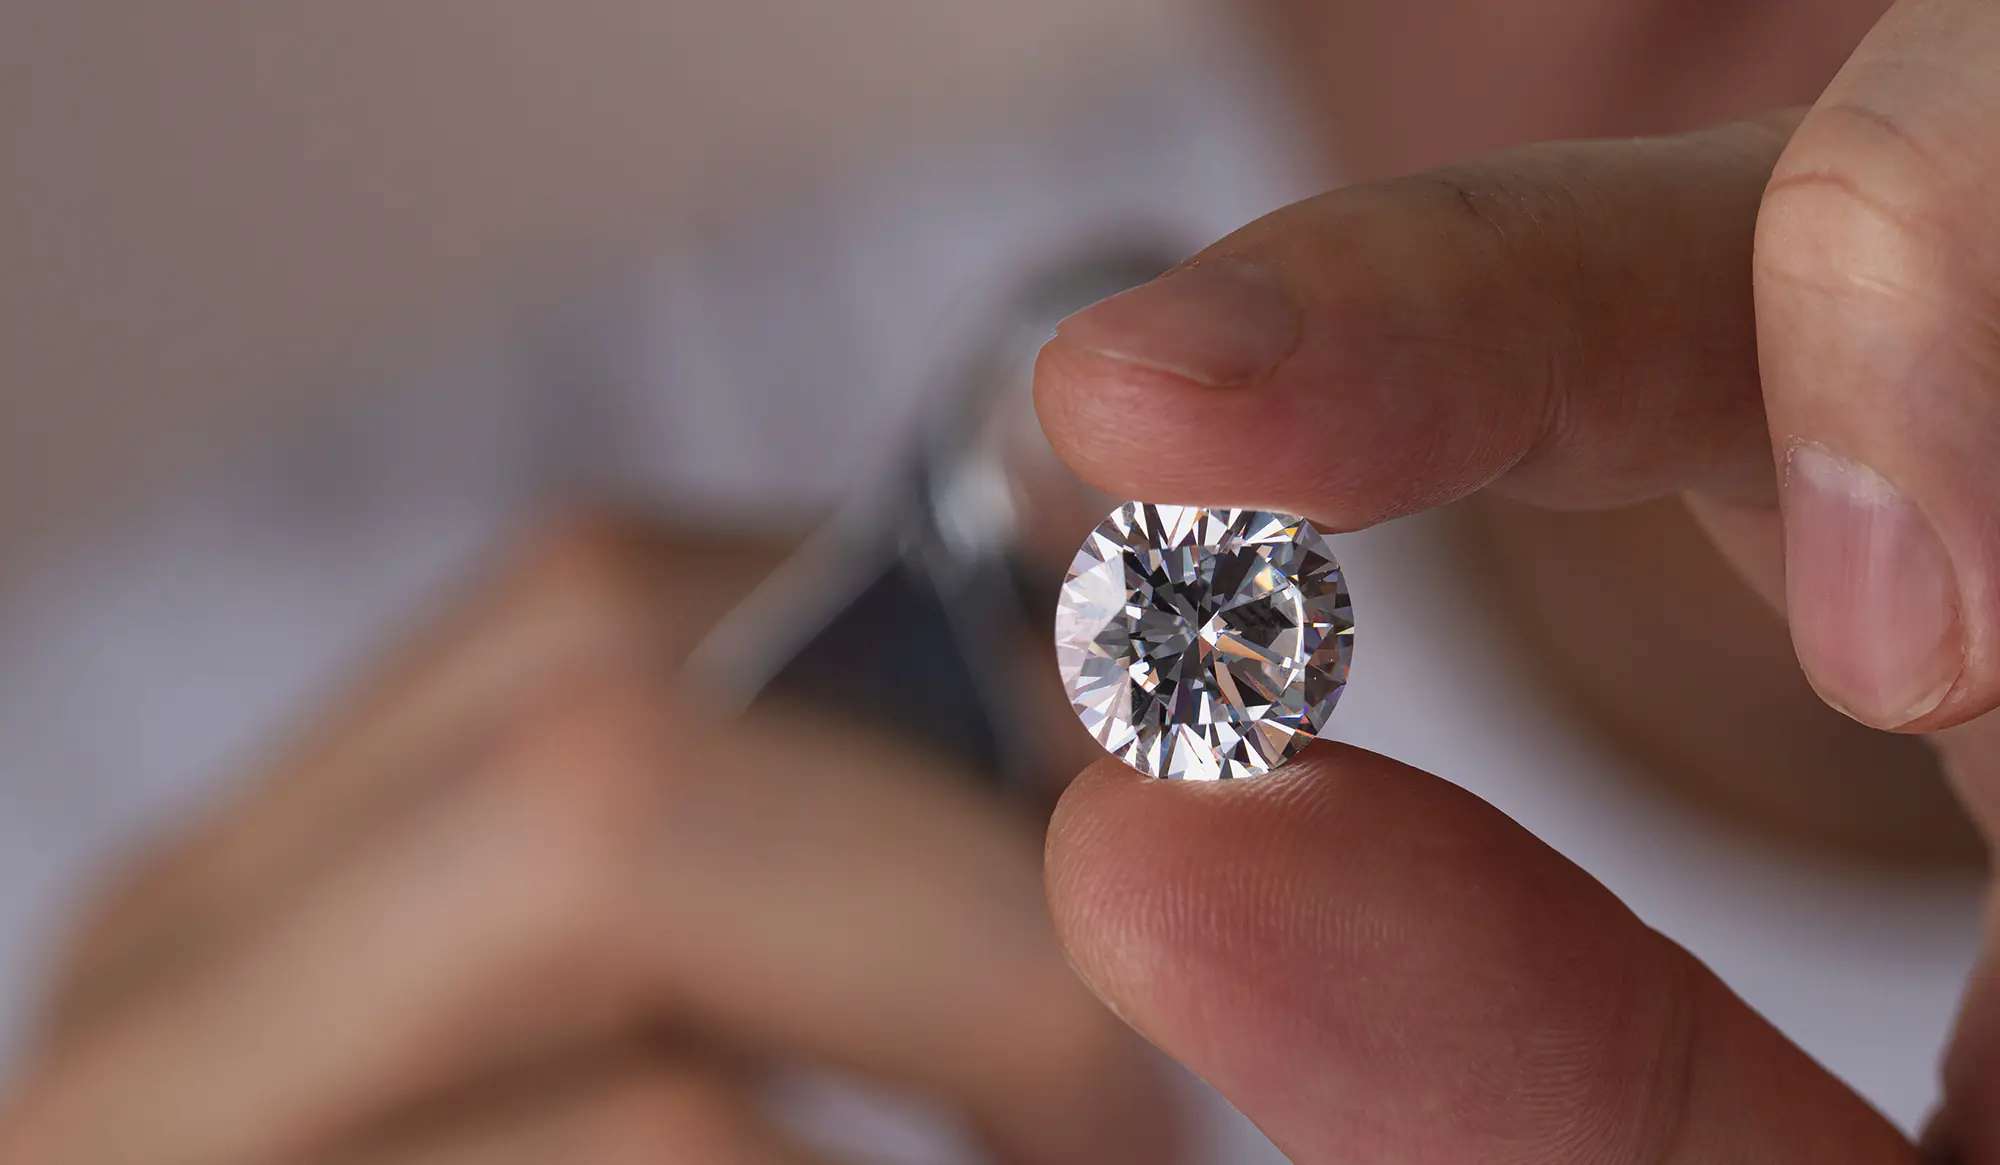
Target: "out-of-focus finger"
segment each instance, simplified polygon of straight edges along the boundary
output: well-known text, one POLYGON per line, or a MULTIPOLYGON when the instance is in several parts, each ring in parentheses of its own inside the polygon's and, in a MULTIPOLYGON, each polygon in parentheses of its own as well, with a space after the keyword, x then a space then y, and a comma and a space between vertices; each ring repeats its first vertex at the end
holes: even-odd
POLYGON ((1375 754, 1320 742, 1281 773, 1254 781, 1205 784, 1144 781, 1113 760, 1089 769, 1067 793, 1049 835, 1049 891, 1061 933, 1085 978, 1133 1025, 1214 1085, 1302 1165, 1387 1161, 1419 1165, 1533 1161, 1539 1165, 1910 1165, 1914 1149, 1864 1102, 1784 1039, 1682 950, 1642 924, 1597 883, 1493 809, 1455 786, 1375 754))
POLYGON ((1787 580, 1793 637, 1809 674, 1829 700, 1870 725, 1924 730, 1955 724, 2000 706, 2000 229, 1992 213, 1992 192, 2000 178, 2000 8, 1984 0, 1902 0, 1871 33, 1803 122, 1775 171, 1759 224, 1755 273, 1760 346, 1773 438, 1786 457, 1787 580))
POLYGON ((0 1127, 0 1162, 213 1163, 286 1160, 324 1150, 378 1116, 533 1052, 615 1029, 636 1004, 629 961, 609 958, 605 918, 638 894, 625 836, 642 827, 646 809, 633 768, 652 761, 646 736, 624 737, 659 723, 656 711, 637 721, 627 706, 637 695, 602 683, 496 751, 453 797, 435 799, 370 836, 304 889, 287 910, 110 1006, 48 1051, 0 1127), (619 721, 618 734, 595 730, 608 717, 619 721), (117 1123, 98 1119, 108 1105, 121 1112, 117 1123))
POLYGON ((817 1159, 764 1122, 741 1081, 691 1062, 656 1058, 596 1069, 521 1096, 499 1095, 455 1107, 445 1116, 382 1143, 332 1157, 327 1165, 567 1165, 807 1165, 817 1159))
POLYGON ((927 756, 871 737, 853 726, 793 716, 760 721, 756 732, 707 734, 684 757, 694 772, 720 775, 669 819, 654 904, 657 965, 670 991, 704 1023, 762 1047, 793 1051, 945 1100, 997 1145, 1005 1159, 1025 1163, 1163 1163, 1177 1159, 1178 1134, 1157 1064, 1140 1042, 1081 985, 1056 944, 1042 892, 1036 830, 927 756))
POLYGON ((129 871, 101 909, 80 928, 54 981, 47 1022, 51 1039, 165 963, 197 951, 247 916, 271 909, 355 840, 464 773, 476 744, 540 691, 608 667, 678 658, 741 589, 744 575, 759 575, 776 559, 777 549, 757 543, 674 538, 638 522, 607 515, 583 515, 552 522, 407 645, 232 803, 129 871))
POLYGON ((804 720, 709 725, 667 681, 641 678, 565 690, 524 716, 481 775, 360 845, 255 932, 128 1001, 57 1048, 0 1127, 0 1163, 233 1165, 306 1155, 422 1097, 507 1065, 636 1029, 671 1024, 766 1053, 806 1056, 938 1098, 964 1112, 1012 1160, 1035 1165, 1172 1159, 1164 1086, 1150 1058, 1074 977, 1046 925, 1032 838, 965 783, 938 778, 924 757, 804 720))

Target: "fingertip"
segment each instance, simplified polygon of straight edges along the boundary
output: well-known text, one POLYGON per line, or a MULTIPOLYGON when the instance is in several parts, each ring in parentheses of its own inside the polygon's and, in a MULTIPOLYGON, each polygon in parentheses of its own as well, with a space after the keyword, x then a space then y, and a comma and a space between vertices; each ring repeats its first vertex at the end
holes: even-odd
POLYGON ((1393 912, 1377 916, 1368 905, 1382 901, 1387 885, 1369 885, 1389 868, 1323 851, 1363 824, 1380 801, 1382 769, 1395 763, 1346 745, 1322 741, 1275 774, 1236 782, 1185 782, 1148 779, 1110 757, 1086 769, 1064 794, 1050 825, 1046 874, 1053 917, 1074 966, 1115 1012, 1183 1059, 1213 1033, 1191 1030, 1182 1023, 1210 1003, 1247 997, 1294 998, 1311 987, 1285 977, 1310 965, 1315 975, 1324 969, 1317 956, 1302 962, 1290 958, 1300 947, 1343 942, 1334 932, 1399 927, 1393 912), (1329 861, 1344 864, 1345 893, 1333 893, 1324 876, 1329 861))
MULTIPOLYGON (((1425 505, 1450 493, 1453 487, 1412 489, 1412 462, 1435 459, 1435 452, 1415 450, 1398 406, 1381 410, 1360 407, 1345 425, 1329 427, 1324 416, 1328 386, 1366 384, 1360 371, 1329 368, 1329 355, 1315 352, 1309 367, 1288 368, 1269 383, 1224 390, 1199 384, 1172 373, 1129 363, 1059 336, 1043 348, 1036 366, 1034 396, 1040 422, 1054 450, 1083 480, 1111 496, 1165 503, 1258 508, 1306 515, 1328 530, 1356 529, 1425 505)), ((1335 352, 1341 363, 1351 354, 1335 352)))
POLYGON ((1144 780, 1110 760, 1087 769, 1067 793, 1051 826, 1047 883, 1058 930, 1078 971, 1120 1016, 1223 1093, 1297 1159, 1474 1159, 1497 1144, 1579 1145, 1617 1159, 1629 1134, 1626 1087, 1646 1080, 1656 1034, 1669 1026, 1674 1000, 1648 959, 1656 941, 1589 878, 1458 787, 1358 748, 1320 741, 1277 774, 1214 785, 1144 780), (1529 1112, 1507 1099, 1532 1090, 1542 1102, 1529 1112))
POLYGON ((1228 458, 1233 437, 1242 434, 1247 403, 1240 393, 1219 391, 1169 371, 1134 363, 1099 351, 1070 336, 1059 335, 1045 344, 1036 361, 1033 394, 1039 420, 1055 452, 1085 481, 1110 495, 1161 501, 1215 502, 1214 491, 1229 489, 1236 482, 1228 458))

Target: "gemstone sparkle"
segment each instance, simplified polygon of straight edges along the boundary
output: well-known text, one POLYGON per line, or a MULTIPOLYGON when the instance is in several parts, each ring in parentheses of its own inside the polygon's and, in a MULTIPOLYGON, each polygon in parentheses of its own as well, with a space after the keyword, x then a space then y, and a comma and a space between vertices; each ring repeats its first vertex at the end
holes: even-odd
POLYGON ((1302 518, 1265 511, 1130 503, 1120 506, 1085 539, 1062 587, 1055 630, 1058 665, 1073 705, 1086 727, 1104 747, 1146 776, 1204 781, 1260 775, 1292 757, 1317 735, 1342 692, 1351 663, 1354 618, 1344 577, 1323 536, 1302 518))

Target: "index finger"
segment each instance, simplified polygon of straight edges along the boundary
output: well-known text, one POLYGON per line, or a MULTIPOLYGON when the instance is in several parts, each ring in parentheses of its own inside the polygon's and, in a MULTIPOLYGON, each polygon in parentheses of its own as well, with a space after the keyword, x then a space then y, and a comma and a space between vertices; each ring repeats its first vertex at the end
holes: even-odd
POLYGON ((1150 500, 1271 506, 1349 529, 1445 503, 1488 485, 1543 504, 1590 509, 1695 488, 1734 500, 1770 501, 1773 475, 1757 377, 1750 266, 1758 202, 1793 120, 1782 116, 1682 137, 1533 147, 1428 175, 1330 193, 1280 210, 1226 238, 1172 273, 1072 316, 1042 354, 1035 387, 1041 419, 1057 449, 1089 480, 1115 494, 1150 500))

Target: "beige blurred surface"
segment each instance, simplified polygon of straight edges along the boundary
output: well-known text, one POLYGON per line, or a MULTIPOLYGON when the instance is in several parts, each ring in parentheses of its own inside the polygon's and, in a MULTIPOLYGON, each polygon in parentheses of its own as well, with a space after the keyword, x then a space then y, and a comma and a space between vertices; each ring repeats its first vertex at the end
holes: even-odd
POLYGON ((309 371, 338 351, 375 342, 498 287, 518 284, 644 239, 698 202, 1073 98, 1079 89, 1158 59, 1189 24, 1177 0, 565 0, 476 0, 293 5, 23 0, 0 6, 0 563, 15 561, 49 535, 80 528, 254 418, 315 390, 309 371))

